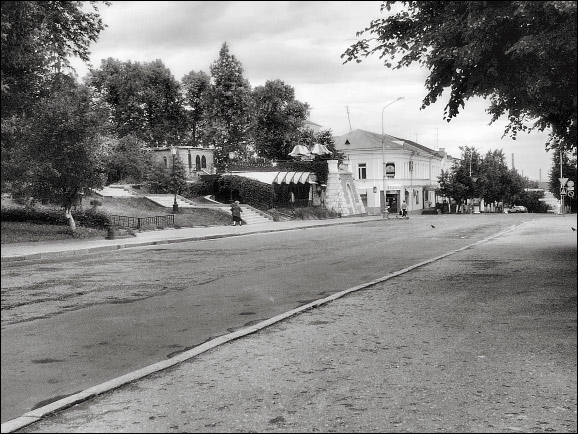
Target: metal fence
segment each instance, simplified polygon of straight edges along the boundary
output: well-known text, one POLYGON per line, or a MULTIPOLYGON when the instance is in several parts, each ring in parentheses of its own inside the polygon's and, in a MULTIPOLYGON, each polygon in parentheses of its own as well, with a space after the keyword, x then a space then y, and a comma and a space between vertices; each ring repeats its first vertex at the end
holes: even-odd
POLYGON ((174 214, 167 215, 158 216, 142 217, 136 217, 113 215, 111 217, 112 224, 117 226, 140 229, 146 226, 153 225, 159 227, 174 226, 174 214))

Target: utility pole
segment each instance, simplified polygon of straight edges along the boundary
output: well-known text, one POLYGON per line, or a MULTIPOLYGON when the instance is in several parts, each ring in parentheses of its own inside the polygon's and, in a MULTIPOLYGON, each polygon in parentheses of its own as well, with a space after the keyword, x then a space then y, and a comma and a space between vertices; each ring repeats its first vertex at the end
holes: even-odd
POLYGON ((350 119, 349 110, 347 105, 346 108, 348 119, 349 124, 350 132, 352 131, 350 119))
POLYGON ((387 203, 386 180, 386 168, 385 155, 385 151, 384 120, 384 116, 383 118, 385 108, 398 101, 405 97, 398 97, 393 101, 389 103, 382 108, 381 119, 381 129, 382 129, 381 133, 382 156, 382 164, 383 186, 383 203, 381 207, 384 214, 386 209, 387 203))

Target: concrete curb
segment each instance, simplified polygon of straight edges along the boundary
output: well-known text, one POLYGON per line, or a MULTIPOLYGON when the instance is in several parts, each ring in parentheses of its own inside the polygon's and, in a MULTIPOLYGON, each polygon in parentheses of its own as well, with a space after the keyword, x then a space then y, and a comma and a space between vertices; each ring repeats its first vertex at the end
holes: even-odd
POLYGON ((90 388, 29 412, 21 416, 1 424, 1 433, 11 433, 40 420, 44 417, 125 385, 166 369, 204 353, 223 344, 257 332, 274 324, 312 309, 320 307, 353 292, 365 289, 411 271, 415 269, 442 259, 485 242, 497 238, 522 226, 529 222, 523 222, 481 240, 439 256, 423 261, 374 280, 347 289, 281 314, 253 325, 213 339, 167 360, 162 361, 90 388))

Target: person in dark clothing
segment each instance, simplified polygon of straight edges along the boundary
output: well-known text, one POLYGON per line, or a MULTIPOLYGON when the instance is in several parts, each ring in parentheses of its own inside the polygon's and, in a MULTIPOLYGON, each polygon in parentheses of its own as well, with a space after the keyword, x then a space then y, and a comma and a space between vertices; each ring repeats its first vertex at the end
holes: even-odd
POLYGON ((241 213, 243 212, 240 206, 239 201, 235 201, 231 206, 231 210, 233 222, 232 225, 235 226, 238 224, 240 227, 242 224, 241 213))

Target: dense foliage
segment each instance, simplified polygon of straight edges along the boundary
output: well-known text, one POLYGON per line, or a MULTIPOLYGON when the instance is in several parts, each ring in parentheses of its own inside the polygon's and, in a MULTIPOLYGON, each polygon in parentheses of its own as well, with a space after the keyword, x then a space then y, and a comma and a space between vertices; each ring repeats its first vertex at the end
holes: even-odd
POLYGON ((138 183, 143 182, 149 172, 152 163, 149 154, 144 151, 144 143, 139 139, 132 135, 128 135, 116 140, 111 140, 109 148, 104 161, 106 176, 107 174, 107 184, 111 184, 119 182, 138 183))
POLYGON ((431 72, 425 82, 427 93, 423 101, 422 109, 434 103, 445 93, 449 96, 444 116, 448 121, 455 117, 471 97, 479 96, 490 100, 488 111, 492 122, 503 116, 507 116, 508 122, 505 133, 515 137, 518 132, 549 128, 551 132, 546 148, 576 149, 577 53, 577 3, 572 1, 387 1, 381 5, 381 11, 387 10, 389 16, 371 21, 368 27, 356 35, 361 38, 342 54, 345 62, 356 61, 373 54, 378 54, 387 67, 402 68, 417 62, 431 72))
POLYGON ((224 43, 221 48, 218 59, 211 65, 210 70, 213 84, 209 90, 210 106, 208 113, 210 120, 206 133, 207 141, 206 145, 214 147, 214 154, 217 165, 229 158, 230 153, 236 153, 243 158, 247 157, 250 124, 251 88, 249 81, 243 76, 244 70, 242 64, 235 56, 230 53, 228 45, 224 43))
MULTIPOLYGON (((89 1, 85 5, 77 1, 2 1, 1 6, 1 40, 2 44, 1 57, 1 116, 2 188, 15 181, 26 183, 35 178, 25 179, 28 160, 35 157, 33 153, 28 156, 25 140, 27 130, 37 128, 39 123, 35 121, 35 115, 42 112, 55 89, 62 90, 58 85, 69 65, 69 56, 76 56, 87 62, 89 57, 89 45, 97 39, 104 26, 98 14, 98 3, 110 4, 106 2, 89 1)), ((68 163, 72 167, 78 162, 72 158, 68 163)), ((52 133, 56 130, 58 124, 49 126, 52 133)))
MULTIPOLYGON (((12 135, 20 145, 13 150, 26 164, 20 166, 20 178, 13 183, 33 197, 61 205, 67 214, 78 199, 78 195, 88 189, 101 187, 105 182, 103 166, 106 144, 108 108, 94 101, 91 90, 84 86, 78 84, 68 76, 63 75, 53 81, 53 87, 49 95, 39 100, 29 116, 24 116, 17 121, 22 126, 12 135)), ((74 219, 69 215, 71 229, 74 229, 74 219)))
POLYGON ((102 60, 100 68, 91 70, 87 78, 87 84, 95 88, 102 100, 109 104, 112 109, 112 119, 116 134, 120 137, 132 135, 151 146, 165 146, 168 138, 172 144, 175 138, 185 134, 185 111, 183 106, 180 83, 176 80, 167 67, 159 60, 141 63, 128 61, 124 62, 110 58, 102 60))
POLYGON ((524 195, 525 189, 531 187, 532 183, 529 179, 522 176, 515 170, 508 169, 502 150, 488 151, 484 157, 473 147, 460 147, 461 153, 461 159, 456 159, 451 169, 442 172, 438 179, 440 186, 438 191, 441 195, 453 199, 460 205, 471 199, 483 199, 486 204, 496 203, 509 204, 517 204, 524 195))
POLYGON ((172 161, 170 170, 160 165, 151 165, 150 168, 146 183, 150 193, 157 194, 181 194, 188 191, 188 188, 186 182, 186 168, 180 159, 176 158, 172 160, 172 161))
POLYGON ((244 177, 233 175, 223 175, 216 180, 215 196, 225 202, 232 200, 238 200, 242 203, 247 204, 259 209, 268 209, 273 207, 274 201, 274 189, 272 185, 244 177))
POLYGON ((92 42, 96 41, 104 26, 98 14, 98 3, 110 4, 96 1, 84 2, 93 6, 93 11, 86 11, 80 1, 2 1, 1 6, 1 41, 2 45, 1 56, 2 71, 1 78, 1 115, 3 121, 14 116, 19 116, 34 106, 38 97, 46 96, 50 88, 51 77, 55 72, 60 73, 69 66, 69 56, 76 56, 88 63, 89 57, 89 47, 92 42))
MULTIPOLYGON (((55 225, 66 225, 68 221, 62 212, 56 209, 52 208, 18 207, 2 207, 1 212, 1 222, 24 222, 36 224, 55 225)), ((90 208, 85 210, 72 211, 75 220, 80 226, 98 229, 106 229, 110 224, 110 217, 105 213, 100 211, 95 208, 90 208)))
POLYGON ((270 159, 277 160, 285 159, 299 140, 301 133, 300 128, 307 117, 309 109, 308 105, 295 100, 295 90, 280 80, 269 80, 262 86, 257 87, 252 91, 253 105, 253 117, 252 134, 257 155, 270 159))

